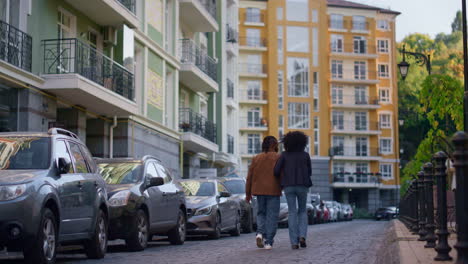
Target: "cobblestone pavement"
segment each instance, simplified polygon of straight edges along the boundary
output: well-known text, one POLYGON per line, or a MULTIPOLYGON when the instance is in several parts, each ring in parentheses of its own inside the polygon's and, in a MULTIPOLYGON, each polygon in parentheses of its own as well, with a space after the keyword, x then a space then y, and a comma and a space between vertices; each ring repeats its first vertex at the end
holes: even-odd
MULTIPOLYGON (((146 264, 185 263, 221 264, 235 263, 248 264, 253 263, 257 264, 286 263, 308 263, 321 264, 329 263, 364 264, 368 263, 374 264, 376 260, 377 249, 383 241, 385 231, 390 226, 388 222, 379 221, 355 220, 353 221, 309 226, 308 245, 307 249, 291 250, 287 229, 279 229, 275 241, 274 249, 270 251, 256 248, 254 240, 255 234, 243 234, 239 237, 232 237, 226 236, 218 240, 209 240, 202 238, 190 238, 183 246, 173 246, 165 241, 152 242, 144 252, 126 252, 122 245, 119 241, 113 243, 109 248, 109 252, 103 260, 88 260, 79 252, 70 252, 58 255, 58 264, 125 264, 142 263, 146 264)), ((0 258, 0 263, 11 264, 18 264, 23 262, 20 258, 14 257, 13 261, 0 258)))

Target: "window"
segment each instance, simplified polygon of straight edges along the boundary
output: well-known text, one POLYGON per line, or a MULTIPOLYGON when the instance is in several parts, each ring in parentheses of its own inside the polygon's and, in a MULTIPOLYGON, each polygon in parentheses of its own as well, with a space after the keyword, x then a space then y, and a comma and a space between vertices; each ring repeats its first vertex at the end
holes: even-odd
POLYGON ((247 84, 247 100, 262 100, 263 98, 262 94, 261 93, 261 81, 256 80, 254 81, 248 81, 247 84))
POLYGON ((60 9, 58 11, 58 22, 57 20, 58 26, 58 38, 61 39, 70 38, 74 37, 74 19, 71 14, 70 14, 64 10, 60 9))
POLYGON ((368 138, 366 137, 357 137, 356 140, 356 156, 368 156, 368 138))
POLYGON ((288 127, 294 129, 294 128, 299 129, 308 129, 309 127, 309 104, 307 103, 288 103, 288 127))
POLYGON ((332 60, 331 67, 332 74, 332 78, 338 79, 342 79, 343 77, 343 61, 339 60, 332 60))
POLYGON ((381 138, 380 141, 380 153, 384 154, 388 154, 392 153, 392 142, 391 138, 381 138))
POLYGON ((332 104, 343 104, 343 86, 333 85, 332 88, 332 104))
POLYGON ((334 161, 333 162, 333 166, 332 170, 333 174, 335 174, 344 173, 345 171, 345 164, 344 162, 334 161))
POLYGON ((248 127, 258 127, 261 125, 260 118, 261 120, 260 113, 260 109, 259 107, 250 108, 247 114, 248 116, 247 123, 248 127))
POLYGON ((292 97, 309 97, 309 60, 306 58, 301 58, 289 57, 287 60, 287 73, 288 91, 288 95, 292 97))
POLYGON ((344 28, 343 23, 343 15, 335 14, 331 14, 330 21, 330 25, 332 29, 342 29, 344 28))
POLYGON ((286 2, 286 14, 287 20, 292 21, 301 21, 306 22, 309 20, 308 9, 309 11, 308 0, 289 0, 287 1, 286 2))
POLYGON ((368 30, 367 29, 366 21, 366 17, 362 16, 353 16, 353 30, 364 31, 368 30))
POLYGON ((287 29, 287 51, 292 52, 308 52, 309 50, 309 29, 306 27, 288 26, 287 29))
POLYGON ((312 9, 312 22, 314 23, 318 23, 318 18, 319 20, 318 15, 318 10, 316 9, 312 9))
POLYGON ((389 114, 380 114, 379 117, 380 123, 380 127, 383 128, 391 128, 391 115, 389 114))
POLYGON ((93 173, 97 172, 97 168, 96 164, 93 160, 92 155, 86 147, 82 146, 80 146, 81 148, 81 152, 82 152, 86 162, 88 165, 89 170, 93 173))
POLYGON ((368 163, 367 163, 360 162, 356 163, 356 171, 355 169, 356 175, 356 182, 360 183, 365 182, 363 183, 368 182, 368 177, 367 173, 369 172, 369 167, 368 163))
POLYGON ((380 164, 380 171, 382 178, 385 178, 389 179, 393 178, 392 168, 393 168, 392 164, 380 164))
POLYGON ((318 67, 319 61, 319 44, 318 29, 315 27, 313 27, 312 30, 312 62, 314 67, 318 67))
POLYGON ((1 0, 0 3, 0 20, 4 21, 13 26, 17 28, 19 28, 20 8, 20 1, 16 0, 1 0))
POLYGON ((353 39, 354 53, 361 54, 366 54, 367 42, 365 37, 359 36, 355 36, 353 39))
POLYGON ((247 8, 246 17, 246 22, 258 23, 262 23, 261 15, 260 10, 259 8, 247 8))
POLYGON ((165 184, 171 182, 171 177, 168 172, 166 168, 165 168, 160 164, 156 163, 154 164, 158 173, 159 177, 163 178, 165 184))
POLYGON ((318 111, 319 107, 319 87, 318 72, 313 72, 313 103, 314 111, 318 111))
POLYGON ((70 151, 72 155, 72 159, 75 166, 75 172, 78 173, 87 173, 89 172, 84 158, 81 152, 79 145, 75 143, 69 141, 70 151))
POLYGON ((279 115, 278 118, 278 125, 279 129, 283 129, 283 124, 284 120, 283 115, 279 115))
POLYGON ((154 164, 154 162, 151 162, 147 164, 146 172, 145 176, 146 175, 150 176, 146 179, 148 180, 152 178, 154 178, 159 177, 159 173, 158 175, 156 168, 154 164))
POLYGON ((278 63, 279 65, 283 65, 284 60, 283 47, 283 28, 282 26, 278 26, 277 30, 278 36, 278 63))
POLYGON ((365 80, 366 78, 366 62, 364 61, 355 61, 354 64, 354 79, 359 80, 365 80))
POLYGON ((332 141, 333 148, 339 150, 337 151, 339 152, 334 154, 343 153, 340 155, 343 155, 344 143, 344 136, 333 136, 332 141))
POLYGON ((260 74, 263 73, 263 70, 261 62, 261 55, 248 55, 247 57, 248 73, 260 74))
POLYGON ((277 7, 277 20, 283 20, 283 8, 281 7, 277 7))
POLYGON ((378 20, 377 23, 377 28, 380 30, 388 30, 389 28, 389 24, 387 20, 378 20))
POLYGON ((363 131, 367 130, 367 113, 365 112, 355 112, 355 130, 359 131, 363 131))
POLYGON ((385 103, 390 103, 391 99, 390 101, 390 89, 386 88, 380 88, 379 91, 379 98, 380 102, 385 103))
POLYGON ((248 154, 257 154, 261 152, 261 142, 260 135, 258 134, 248 134, 247 139, 248 137, 248 154))
POLYGON ((343 35, 339 35, 333 34, 331 36, 331 52, 335 52, 339 53, 343 52, 343 35))
POLYGON ((379 77, 386 78, 390 77, 389 76, 389 68, 388 64, 379 64, 378 67, 379 77))
POLYGON ((387 40, 378 40, 378 52, 381 53, 389 53, 389 41, 387 40))
POLYGON ((314 116, 313 120, 314 122, 314 151, 313 153, 317 156, 319 156, 319 118, 318 116, 314 116))
POLYGON ((247 29, 246 31, 247 37, 246 41, 246 45, 250 47, 262 47, 263 45, 263 43, 261 43, 260 32, 260 30, 258 29, 247 29))
POLYGON ((304 148, 305 152, 306 152, 310 155, 311 154, 310 151, 310 136, 307 136, 307 143, 305 149, 304 148))
MULTIPOLYGON (((71 157, 66 145, 65 141, 61 140, 58 140, 56 145, 56 149, 55 154, 57 162, 59 158, 65 158, 67 161, 72 162, 71 157)), ((68 173, 73 173, 74 171, 73 166, 70 166, 68 173)))
POLYGON ((279 70, 277 74, 278 82, 278 107, 279 109, 283 109, 284 91, 284 74, 282 70, 279 70))
POLYGON ((334 130, 343 130, 344 128, 344 112, 342 111, 333 111, 332 114, 332 125, 334 130))
POLYGON ((364 105, 368 103, 367 100, 367 91, 366 87, 358 86, 356 87, 355 88, 355 104, 358 105, 364 105))

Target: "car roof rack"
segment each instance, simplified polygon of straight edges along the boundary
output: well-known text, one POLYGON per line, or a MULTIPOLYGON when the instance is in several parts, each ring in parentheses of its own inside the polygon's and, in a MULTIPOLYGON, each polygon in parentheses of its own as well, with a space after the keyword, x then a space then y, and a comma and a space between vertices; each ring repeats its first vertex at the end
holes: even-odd
POLYGON ((53 127, 48 130, 48 133, 52 135, 56 135, 61 134, 59 135, 64 135, 77 139, 79 139, 79 137, 75 134, 65 129, 59 128, 57 128, 53 127))

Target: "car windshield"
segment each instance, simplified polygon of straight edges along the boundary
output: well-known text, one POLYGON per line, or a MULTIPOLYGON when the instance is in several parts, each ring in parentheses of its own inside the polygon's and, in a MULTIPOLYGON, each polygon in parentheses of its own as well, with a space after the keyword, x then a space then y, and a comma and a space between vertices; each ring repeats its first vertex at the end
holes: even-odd
POLYGON ((0 170, 15 170, 38 169, 47 169, 50 165, 50 137, 35 137, 19 136, 17 137, 0 137, 0 170))
POLYGON ((104 179, 108 184, 130 184, 139 182, 141 179, 141 169, 142 165, 138 162, 127 162, 123 163, 102 163, 98 164, 100 173, 104 179))
POLYGON ((223 183, 226 188, 230 193, 235 194, 245 194, 245 182, 241 180, 228 180, 223 183))
POLYGON ((214 196, 215 194, 215 186, 213 182, 190 181, 189 181, 182 181, 184 182, 180 182, 180 184, 184 190, 186 196, 214 196))

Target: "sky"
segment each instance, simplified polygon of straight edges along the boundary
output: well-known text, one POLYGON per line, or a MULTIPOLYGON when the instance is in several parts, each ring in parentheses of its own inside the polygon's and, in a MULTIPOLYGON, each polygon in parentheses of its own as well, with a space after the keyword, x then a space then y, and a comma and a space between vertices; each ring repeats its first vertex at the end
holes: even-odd
POLYGON ((451 24, 458 10, 461 10, 462 0, 349 0, 349 1, 366 4, 383 8, 388 8, 403 13, 397 17, 396 35, 397 37, 397 41, 401 41, 406 35, 413 33, 426 33, 433 37, 442 32, 447 33, 451 33, 451 24))

